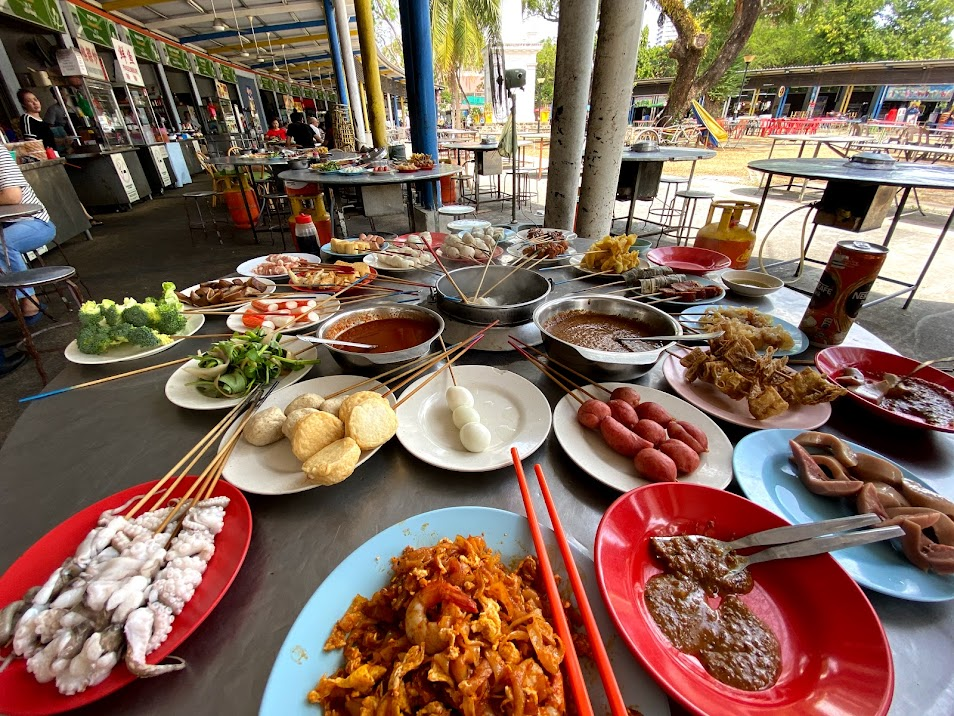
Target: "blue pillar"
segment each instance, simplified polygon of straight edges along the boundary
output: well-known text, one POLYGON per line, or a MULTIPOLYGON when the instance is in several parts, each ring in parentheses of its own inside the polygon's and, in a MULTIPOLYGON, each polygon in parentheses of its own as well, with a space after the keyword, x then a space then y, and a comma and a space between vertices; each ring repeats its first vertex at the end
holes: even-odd
POLYGON ((881 110, 888 87, 886 86, 880 86, 874 94, 869 109, 868 116, 870 120, 877 120, 881 110))
POLYGON ((339 104, 349 105, 349 98, 337 28, 334 16, 334 9, 332 0, 323 0, 324 10, 328 39, 339 101, 339 104))
POLYGON ((392 94, 391 97, 391 104, 392 116, 394 121, 395 127, 403 126, 403 118, 400 117, 398 97, 392 94))
MULTIPOLYGON (((400 13, 408 96, 408 108, 413 152, 429 154, 436 159, 438 155, 437 130, 437 111, 433 73, 433 61, 431 39, 430 10, 428 0, 399 0, 400 13)), ((436 208, 432 184, 428 183, 422 187, 420 194, 425 209, 436 208)))
POLYGON ((790 87, 785 86, 783 93, 779 98, 778 96, 778 101, 774 115, 775 118, 781 118, 783 114, 784 110, 785 103, 787 99, 789 93, 790 87))

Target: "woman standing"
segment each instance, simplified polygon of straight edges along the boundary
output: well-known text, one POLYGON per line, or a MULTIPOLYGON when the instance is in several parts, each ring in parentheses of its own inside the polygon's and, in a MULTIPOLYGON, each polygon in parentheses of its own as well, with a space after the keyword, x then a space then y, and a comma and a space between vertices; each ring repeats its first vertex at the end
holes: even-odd
POLYGON ((17 91, 17 96, 24 113, 20 116, 21 130, 25 139, 34 139, 42 141, 45 148, 55 149, 55 138, 51 127, 42 119, 40 114, 42 107, 41 103, 34 93, 28 90, 22 89, 17 91))

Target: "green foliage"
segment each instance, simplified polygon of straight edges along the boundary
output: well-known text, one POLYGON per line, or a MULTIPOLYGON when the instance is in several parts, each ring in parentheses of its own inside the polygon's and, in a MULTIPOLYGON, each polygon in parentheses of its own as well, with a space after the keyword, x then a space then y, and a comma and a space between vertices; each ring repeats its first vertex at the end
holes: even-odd
POLYGON ((551 38, 546 38, 536 57, 536 76, 537 82, 535 90, 535 106, 539 108, 552 105, 553 97, 556 51, 556 46, 551 38))
POLYGON ((524 14, 535 15, 554 22, 558 21, 560 0, 522 0, 522 9, 524 14))
POLYGON ((669 44, 652 47, 649 46, 649 27, 643 27, 637 59, 636 79, 643 79, 665 77, 672 77, 676 70, 676 61, 669 54, 669 44))

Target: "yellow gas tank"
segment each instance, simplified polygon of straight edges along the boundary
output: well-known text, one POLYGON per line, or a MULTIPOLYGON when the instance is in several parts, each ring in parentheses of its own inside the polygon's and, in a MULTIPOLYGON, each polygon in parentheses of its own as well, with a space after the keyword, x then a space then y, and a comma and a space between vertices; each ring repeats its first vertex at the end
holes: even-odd
POLYGON ((731 268, 738 269, 746 268, 756 241, 756 235, 752 229, 758 207, 758 203, 746 201, 729 201, 724 200, 711 202, 705 226, 698 230, 693 246, 714 250, 727 256, 732 260, 731 268), (747 225, 742 223, 742 216, 745 211, 750 211, 747 225), (721 215, 717 221, 713 221, 714 211, 721 208, 721 215))

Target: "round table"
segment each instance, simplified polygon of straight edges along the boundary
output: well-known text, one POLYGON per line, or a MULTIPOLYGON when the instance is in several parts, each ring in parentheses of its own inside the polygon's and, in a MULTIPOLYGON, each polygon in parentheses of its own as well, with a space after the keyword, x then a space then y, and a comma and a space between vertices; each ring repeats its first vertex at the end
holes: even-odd
POLYGON ((413 199, 410 185, 425 182, 434 182, 437 197, 439 193, 438 180, 442 177, 455 175, 463 170, 460 166, 449 164, 436 164, 433 169, 422 170, 414 172, 400 172, 396 171, 353 174, 315 172, 310 170, 288 170, 279 174, 279 178, 285 181, 316 183, 328 190, 329 202, 329 212, 333 218, 337 215, 341 236, 348 236, 343 212, 336 212, 334 208, 336 204, 337 191, 342 188, 354 188, 408 184, 407 210, 410 231, 416 231, 413 210, 413 199))
MULTIPOLYGON (((474 197, 467 197, 463 190, 463 186, 461 182, 459 200, 473 200, 478 211, 481 193, 479 181, 479 176, 498 176, 498 185, 495 192, 491 184, 491 190, 482 193, 495 194, 497 199, 505 198, 501 190, 499 179, 502 172, 482 172, 485 163, 484 154, 492 151, 496 153, 499 149, 499 143, 496 139, 492 142, 456 142, 443 144, 443 148, 456 151, 457 163, 462 165, 460 158, 462 151, 472 152, 475 156, 474 161, 474 197)), ((523 154, 522 149, 532 143, 522 139, 518 136, 517 148, 521 155, 518 163, 523 164, 523 154)))
MULTIPOLYGON (((175 652, 189 662, 185 672, 135 682, 79 714, 117 714, 256 713, 275 655, 296 616, 317 587, 344 558, 375 534, 402 520, 430 510, 459 505, 481 505, 523 514, 523 506, 512 468, 477 474, 451 473, 415 459, 393 439, 348 479, 337 485, 281 497, 248 496, 254 518, 251 545, 244 566, 211 617, 175 652)), ((171 370, 164 369, 34 402, 25 410, 0 451, 0 475, 4 476, 4 498, 0 507, 0 565, 7 566, 44 533, 83 507, 118 491, 164 474, 222 415, 184 410, 169 403, 162 390, 171 370)), ((924 605, 867 592, 886 630, 894 658, 895 688, 892 715, 949 716, 954 693, 947 657, 954 649, 954 602, 924 605)), ((885 439, 893 428, 847 400, 841 400, 825 429, 874 448, 916 473, 943 494, 954 497, 954 436, 926 431, 905 431, 902 440, 885 439)), ((552 436, 524 464, 541 463, 568 536, 591 549, 600 517, 619 494, 578 469, 552 436)), ((204 346, 195 339, 133 364, 105 367, 71 365, 47 387, 51 389, 188 355, 204 346)), ((517 353, 490 353, 471 350, 460 362, 487 365, 516 372, 538 386, 554 406, 564 394, 517 353)), ((746 303, 797 323, 808 301, 803 296, 784 289, 765 299, 746 303)), ((886 348, 878 339, 855 324, 848 337, 851 344, 886 348)), ((321 364, 312 370, 311 377, 341 372, 324 347, 318 347, 321 364)), ((658 367, 635 383, 665 389, 662 370, 658 367)), ((723 424, 730 439, 736 443, 748 430, 723 424)), ((578 289, 580 281, 556 287, 556 295, 578 289)), ((220 320, 208 320, 203 332, 220 332, 220 320)), ((570 269, 551 272, 570 278, 570 269)))

